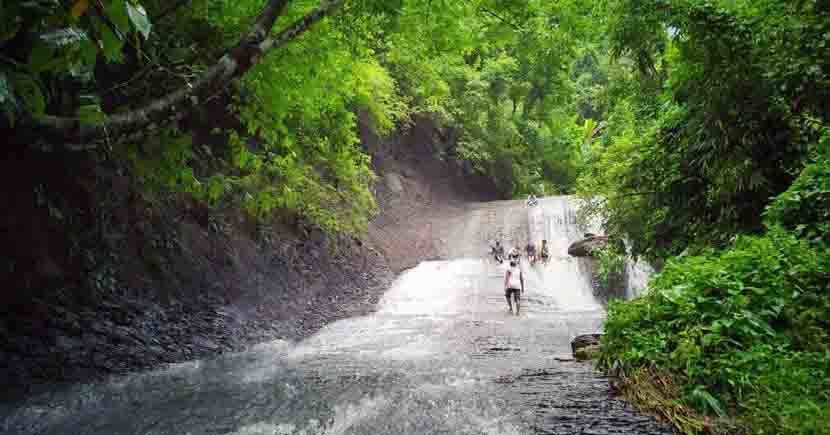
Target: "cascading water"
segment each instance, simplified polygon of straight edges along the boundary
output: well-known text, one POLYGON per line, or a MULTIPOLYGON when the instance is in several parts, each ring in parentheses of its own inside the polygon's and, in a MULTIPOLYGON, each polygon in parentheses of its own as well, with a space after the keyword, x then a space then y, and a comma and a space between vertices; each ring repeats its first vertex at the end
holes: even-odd
POLYGON ((559 360, 569 356, 569 340, 575 335, 600 329, 605 314, 590 292, 590 273, 580 261, 566 256, 567 243, 581 236, 573 220, 573 208, 568 198, 543 199, 538 208, 528 209, 520 202, 489 203, 472 210, 464 228, 459 228, 458 251, 479 252, 494 233, 503 234, 508 245, 548 239, 553 257, 548 265, 522 265, 527 280, 521 316, 509 315, 504 301, 502 268, 486 258, 470 258, 424 263, 401 275, 372 315, 335 322, 300 343, 271 342, 247 351, 210 360, 193 362, 32 397, 20 403, 0 409, 0 432, 7 434, 219 434, 252 435, 353 434, 533 434, 611 433, 644 434, 672 433, 666 427, 609 397, 608 383, 594 374, 590 365, 559 360))
POLYGON ((646 289, 650 278, 655 272, 654 268, 649 264, 642 260, 632 261, 634 260, 628 260, 625 265, 626 282, 625 297, 627 299, 632 299, 640 296, 646 289))
POLYGON ((540 277, 538 283, 549 292, 560 309, 565 310, 599 309, 600 304, 593 294, 591 267, 587 260, 571 257, 566 253, 571 243, 582 238, 583 234, 577 225, 576 210, 573 199, 569 197, 552 197, 540 200, 539 206, 530 208, 528 214, 530 241, 539 247, 543 240, 547 240, 551 255, 550 261, 543 267, 532 267, 533 275, 540 277))
MULTIPOLYGON (((563 297, 568 297, 569 306, 597 304, 589 278, 594 272, 591 260, 574 258, 563 254, 571 243, 584 238, 586 232, 597 234, 603 234, 600 222, 596 220, 579 224, 577 220, 579 201, 573 197, 560 196, 543 199, 545 210, 532 209, 529 214, 532 241, 539 244, 544 237, 555 247, 552 251, 564 255, 558 264, 554 263, 554 267, 546 269, 547 282, 558 282, 564 279, 573 279, 564 288, 563 297)), ((655 271, 651 265, 642 259, 635 260, 628 258, 625 262, 623 288, 614 289, 617 296, 632 299, 638 297, 646 290, 649 280, 655 271)))

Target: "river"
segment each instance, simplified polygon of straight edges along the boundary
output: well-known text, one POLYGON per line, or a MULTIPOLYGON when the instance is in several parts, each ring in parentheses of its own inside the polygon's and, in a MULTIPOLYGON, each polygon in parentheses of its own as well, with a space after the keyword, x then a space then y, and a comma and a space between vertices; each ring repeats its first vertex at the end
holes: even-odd
POLYGON ((594 371, 590 363, 570 361, 570 339, 579 334, 601 331, 605 311, 592 294, 590 272, 586 262, 566 256, 567 245, 582 234, 575 221, 572 200, 564 197, 545 198, 531 210, 516 200, 475 206, 456 231, 454 260, 425 262, 401 274, 372 315, 334 322, 309 338, 295 343, 280 341, 261 344, 247 351, 207 360, 171 365, 161 369, 43 393, 0 409, 0 432, 7 434, 235 434, 244 435, 372 434, 672 434, 666 426, 611 397, 608 382, 594 371), (519 317, 508 313, 502 287, 502 267, 482 257, 492 239, 501 238, 509 246, 547 239, 554 255, 548 265, 522 263, 527 286, 519 317))

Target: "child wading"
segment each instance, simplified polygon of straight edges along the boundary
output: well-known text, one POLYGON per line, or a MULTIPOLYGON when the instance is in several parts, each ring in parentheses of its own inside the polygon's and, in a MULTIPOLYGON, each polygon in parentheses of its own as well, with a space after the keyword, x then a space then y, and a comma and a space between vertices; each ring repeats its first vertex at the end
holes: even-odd
POLYGON ((505 272, 505 296, 507 301, 509 312, 513 312, 511 299, 511 295, 515 302, 516 309, 514 314, 519 315, 520 307, 520 297, 524 290, 524 285, 523 276, 517 261, 511 261, 509 267, 505 272))

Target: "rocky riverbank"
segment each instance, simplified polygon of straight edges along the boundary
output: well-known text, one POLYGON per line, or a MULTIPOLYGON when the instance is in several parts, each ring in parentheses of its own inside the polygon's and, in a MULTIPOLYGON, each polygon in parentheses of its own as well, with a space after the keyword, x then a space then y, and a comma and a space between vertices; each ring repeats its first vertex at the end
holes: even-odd
POLYGON ((0 202, 7 211, 0 222, 5 261, 0 276, 7 287, 0 297, 0 377, 8 396, 18 396, 56 382, 75 382, 214 355, 276 338, 299 340, 333 321, 370 312, 397 272, 422 260, 445 255, 447 221, 469 201, 495 197, 479 179, 463 177, 463 167, 435 158, 448 137, 424 116, 406 132, 383 141, 363 129, 364 141, 382 181, 376 186, 380 212, 365 238, 332 237, 291 218, 278 218, 270 222, 255 222, 232 210, 211 210, 184 195, 153 203, 142 196, 128 174, 112 163, 95 162, 79 156, 36 152, 23 148, 5 152, 0 179, 7 188, 0 196, 0 202))

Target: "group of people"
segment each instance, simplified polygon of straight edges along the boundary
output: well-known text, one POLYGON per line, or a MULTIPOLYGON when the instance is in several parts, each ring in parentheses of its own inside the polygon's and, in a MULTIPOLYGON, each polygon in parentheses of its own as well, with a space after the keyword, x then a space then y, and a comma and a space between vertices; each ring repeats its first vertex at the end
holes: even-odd
MULTIPOLYGON (((528 260, 531 264, 535 264, 539 260, 546 262, 549 260, 550 256, 549 248, 547 244, 547 240, 543 240, 537 256, 537 249, 535 245, 529 242, 525 247, 525 254, 528 260)), ((496 241, 494 246, 491 247, 491 253, 496 262, 503 263, 505 259, 505 252, 504 248, 499 241, 496 241)), ((521 257, 520 251, 518 247, 513 247, 507 254, 506 260, 519 262, 521 257)))
MULTIPOLYGON (((524 293, 524 281, 522 272, 519 266, 521 255, 518 247, 513 247, 507 254, 508 266, 505 270, 505 279, 504 283, 505 293, 509 312, 513 313, 513 305, 515 302, 515 314, 519 316, 521 295, 524 293)), ((536 246, 529 242, 525 247, 525 252, 530 263, 534 264, 538 259, 547 262, 550 256, 547 240, 543 240, 537 258, 537 253, 536 246)), ((498 240, 491 248, 494 259, 501 265, 505 259, 505 252, 504 248, 498 240)))
MULTIPOLYGON (((521 296, 524 292, 524 279, 523 274, 519 266, 521 254, 518 248, 514 246, 507 254, 507 258, 509 265, 505 270, 505 278, 504 282, 505 296, 508 306, 508 312, 513 313, 513 305, 515 302, 515 315, 519 316, 520 310, 520 304, 521 296)), ((537 253, 536 246, 530 242, 525 246, 525 253, 531 265, 540 259, 544 262, 547 262, 550 256, 547 240, 543 240, 537 258, 537 253)), ((504 248, 500 241, 496 241, 494 246, 491 247, 493 257, 497 263, 502 264, 505 258, 504 248)), ((530 195, 526 203, 529 208, 537 205, 538 201, 535 195, 530 195)))

